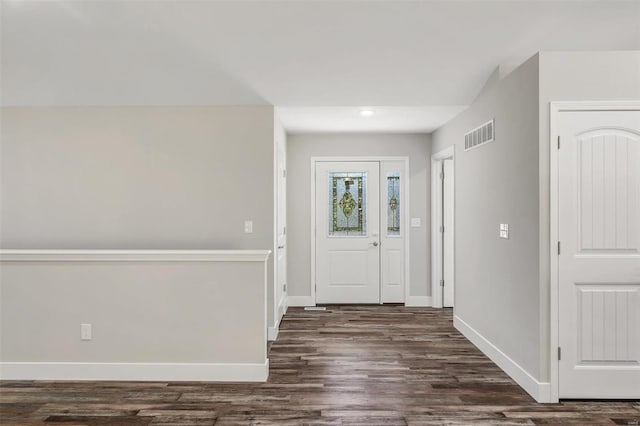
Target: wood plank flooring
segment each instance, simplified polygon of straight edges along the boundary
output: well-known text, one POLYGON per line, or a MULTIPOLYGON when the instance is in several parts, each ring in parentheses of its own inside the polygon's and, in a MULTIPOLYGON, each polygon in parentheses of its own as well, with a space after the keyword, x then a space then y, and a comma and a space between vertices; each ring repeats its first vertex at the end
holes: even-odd
POLYGON ((640 401, 599 402, 573 401, 556 404, 537 404, 507 376, 453 328, 451 310, 394 306, 329 306, 327 311, 305 311, 299 308, 290 308, 282 323, 279 338, 270 348, 270 376, 267 383, 254 384, 107 382, 56 382, 32 381, 0 383, 0 424, 102 425, 467 425, 551 425, 555 424, 592 425, 640 425, 640 401))

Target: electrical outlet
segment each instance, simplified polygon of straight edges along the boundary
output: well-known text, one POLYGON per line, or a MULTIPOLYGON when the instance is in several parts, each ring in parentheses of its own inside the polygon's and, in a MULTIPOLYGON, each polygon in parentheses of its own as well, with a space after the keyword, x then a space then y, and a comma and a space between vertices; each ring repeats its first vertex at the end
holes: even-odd
POLYGON ((92 340, 92 325, 90 324, 81 324, 81 340, 92 340))
POLYGON ((411 227, 420 227, 421 225, 421 218, 411 218, 411 227))
POLYGON ((245 220, 244 223, 244 232, 247 233, 252 233, 253 231, 253 224, 252 220, 245 220))

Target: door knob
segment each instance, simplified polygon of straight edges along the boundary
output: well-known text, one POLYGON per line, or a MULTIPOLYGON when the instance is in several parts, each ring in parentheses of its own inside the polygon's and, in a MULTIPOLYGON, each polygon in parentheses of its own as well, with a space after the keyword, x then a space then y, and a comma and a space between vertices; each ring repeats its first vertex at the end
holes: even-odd
POLYGON ((377 241, 375 242, 373 242, 373 246, 376 247, 379 245, 377 241))

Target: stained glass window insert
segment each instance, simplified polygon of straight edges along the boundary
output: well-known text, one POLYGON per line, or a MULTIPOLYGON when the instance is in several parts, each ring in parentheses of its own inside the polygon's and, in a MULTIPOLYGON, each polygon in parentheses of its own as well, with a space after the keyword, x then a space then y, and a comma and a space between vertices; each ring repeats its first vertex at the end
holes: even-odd
POLYGON ((366 221, 366 196, 367 172, 333 172, 329 174, 329 236, 367 236, 366 221))
POLYGON ((387 235, 400 235, 400 176, 398 172, 392 172, 387 174, 387 235))

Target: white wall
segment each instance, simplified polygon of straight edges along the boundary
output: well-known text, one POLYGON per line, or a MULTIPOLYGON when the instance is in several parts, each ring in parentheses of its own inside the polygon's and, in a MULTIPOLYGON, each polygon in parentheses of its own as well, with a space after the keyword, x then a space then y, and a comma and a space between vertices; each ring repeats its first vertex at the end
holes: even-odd
POLYGON ((538 115, 538 57, 535 56, 501 81, 495 74, 482 92, 468 109, 433 134, 433 152, 455 144, 455 227, 455 245, 456 315, 536 378, 540 377, 539 242, 538 115), (464 134, 495 117, 495 141, 464 153, 464 134), (499 223, 510 224, 511 236, 509 240, 499 239, 499 223))
POLYGON ((311 296, 310 278, 310 158, 316 156, 410 156, 410 203, 411 217, 420 217, 423 225, 419 228, 410 228, 411 257, 410 282, 410 296, 430 296, 430 261, 428 248, 430 244, 430 200, 428 196, 430 189, 430 167, 431 137, 425 134, 346 134, 290 134, 287 143, 288 167, 287 189, 288 193, 288 270, 289 296, 311 296))

